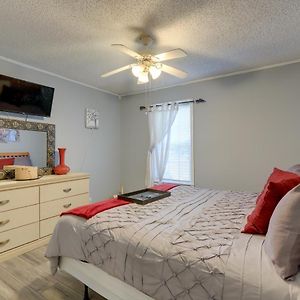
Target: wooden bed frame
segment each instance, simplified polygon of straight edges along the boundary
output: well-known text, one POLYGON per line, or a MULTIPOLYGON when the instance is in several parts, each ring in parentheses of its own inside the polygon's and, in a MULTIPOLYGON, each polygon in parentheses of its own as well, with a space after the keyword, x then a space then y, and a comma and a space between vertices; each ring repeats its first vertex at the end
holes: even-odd
POLYGON ((0 152, 0 158, 9 158, 24 157, 29 157, 30 155, 30 153, 28 152, 0 152))
POLYGON ((135 288, 124 282, 110 275, 104 271, 90 263, 85 263, 75 259, 67 257, 60 257, 59 269, 66 272, 80 281, 85 285, 83 300, 89 300, 88 288, 90 288, 100 295, 104 297, 109 300, 155 300, 135 288))

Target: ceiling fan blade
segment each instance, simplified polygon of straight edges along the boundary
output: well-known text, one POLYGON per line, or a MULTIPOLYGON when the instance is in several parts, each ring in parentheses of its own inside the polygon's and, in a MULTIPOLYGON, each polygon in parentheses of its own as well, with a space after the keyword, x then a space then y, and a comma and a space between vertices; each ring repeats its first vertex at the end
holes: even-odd
POLYGON ((143 57, 138 53, 132 50, 121 44, 112 44, 111 46, 115 48, 121 52, 126 54, 134 58, 139 59, 143 57))
POLYGON ((163 53, 156 55, 154 55, 154 59, 155 58, 160 62, 169 60, 183 57, 187 56, 186 52, 181 49, 176 49, 163 53))
POLYGON ((163 64, 162 65, 161 69, 164 73, 165 72, 176 77, 183 78, 185 78, 187 75, 187 73, 176 68, 163 64))
POLYGON ((133 66, 130 65, 127 65, 127 66, 122 67, 111 71, 107 73, 101 75, 101 77, 108 77, 110 76, 129 69, 133 66))

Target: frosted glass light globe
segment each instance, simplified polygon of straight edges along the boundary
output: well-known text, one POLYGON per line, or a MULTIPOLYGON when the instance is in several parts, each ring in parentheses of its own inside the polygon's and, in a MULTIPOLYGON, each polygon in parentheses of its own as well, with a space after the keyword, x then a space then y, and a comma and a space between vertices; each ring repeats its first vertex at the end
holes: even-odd
POLYGON ((151 66, 149 72, 150 70, 151 77, 152 75, 153 80, 157 79, 161 74, 161 69, 160 69, 155 66, 151 66))
POLYGON ((149 72, 141 72, 138 78, 138 83, 145 83, 149 82, 148 73, 149 72))
POLYGON ((136 64, 132 66, 132 72, 135 77, 139 77, 143 70, 143 67, 140 65, 136 64))

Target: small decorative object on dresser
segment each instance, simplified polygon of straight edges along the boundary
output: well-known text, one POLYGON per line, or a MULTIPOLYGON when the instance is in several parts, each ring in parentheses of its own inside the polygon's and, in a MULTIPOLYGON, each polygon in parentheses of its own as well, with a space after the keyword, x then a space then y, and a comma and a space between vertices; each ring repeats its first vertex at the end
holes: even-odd
POLYGON ((60 161, 59 165, 57 165, 54 169, 54 173, 57 175, 63 175, 67 174, 70 170, 70 169, 65 163, 65 154, 66 148, 58 148, 60 161))
POLYGON ((38 167, 32 166, 17 166, 15 169, 15 180, 31 180, 38 179, 38 167))

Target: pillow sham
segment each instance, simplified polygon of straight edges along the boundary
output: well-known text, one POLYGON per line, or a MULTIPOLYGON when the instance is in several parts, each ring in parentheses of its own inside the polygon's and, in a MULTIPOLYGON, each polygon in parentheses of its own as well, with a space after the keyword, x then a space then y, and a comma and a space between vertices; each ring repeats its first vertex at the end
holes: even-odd
POLYGON ((269 228, 266 237, 264 246, 266 254, 269 256, 278 274, 284 279, 293 279, 293 276, 297 274, 300 263, 300 224, 299 220, 300 212, 300 184, 285 195, 281 200, 275 209, 270 221, 269 228))
POLYGON ((294 173, 274 168, 274 169, 267 182, 263 190, 257 199, 257 203, 255 208, 247 218, 247 223, 242 231, 243 233, 260 234, 266 234, 268 229, 269 222, 273 212, 281 198, 288 192, 297 185, 300 184, 300 176, 294 173))
POLYGON ((13 165, 14 163, 14 158, 2 158, 4 159, 0 159, 0 170, 2 170, 5 165, 13 165))

